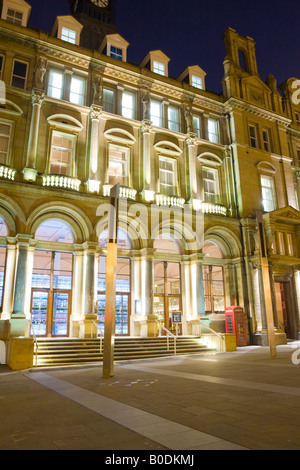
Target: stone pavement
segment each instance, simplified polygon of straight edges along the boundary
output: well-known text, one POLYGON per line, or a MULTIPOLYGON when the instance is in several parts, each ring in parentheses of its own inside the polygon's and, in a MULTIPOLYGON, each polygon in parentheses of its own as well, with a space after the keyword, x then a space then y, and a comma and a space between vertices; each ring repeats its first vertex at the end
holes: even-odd
POLYGON ((238 348, 237 352, 181 356, 149 360, 121 362, 115 364, 114 378, 102 379, 102 365, 48 369, 34 369, 18 372, 11 371, 7 366, 0 366, 0 450, 68 450, 145 451, 250 450, 300 450, 300 365, 292 363, 292 355, 300 346, 300 341, 277 347, 277 357, 271 360, 268 347, 252 347, 238 348))

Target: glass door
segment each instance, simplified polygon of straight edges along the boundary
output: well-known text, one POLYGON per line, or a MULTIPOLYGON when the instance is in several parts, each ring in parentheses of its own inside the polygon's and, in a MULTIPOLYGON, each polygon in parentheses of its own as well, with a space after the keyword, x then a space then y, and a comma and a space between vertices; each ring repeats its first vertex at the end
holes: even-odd
POLYGON ((54 291, 53 294, 53 302, 52 325, 52 336, 67 336, 68 334, 69 316, 70 292, 54 291))
POLYGON ((32 322, 35 336, 46 336, 47 332, 48 305, 48 301, 49 293, 48 291, 37 291, 33 290, 32 295, 32 322))
MULTIPOLYGON (((130 306, 129 298, 129 294, 124 294, 116 293, 116 312, 115 335, 129 335, 129 304, 130 306)), ((102 294, 98 294, 98 322, 99 326, 104 334, 105 322, 105 301, 106 295, 101 293, 102 294)))

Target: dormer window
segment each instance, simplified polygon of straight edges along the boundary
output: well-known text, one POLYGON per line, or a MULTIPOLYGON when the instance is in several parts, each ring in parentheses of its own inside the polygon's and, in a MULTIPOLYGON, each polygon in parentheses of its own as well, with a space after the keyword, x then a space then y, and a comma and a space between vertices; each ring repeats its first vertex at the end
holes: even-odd
POLYGON ((206 74, 204 70, 200 67, 196 65, 195 66, 191 66, 186 69, 178 78, 179 81, 182 81, 187 83, 191 86, 198 89, 205 90, 205 80, 206 74))
POLYGON ((108 56, 118 60, 126 62, 127 60, 127 49, 129 44, 123 37, 118 34, 112 34, 106 36, 103 41, 100 47, 99 52, 104 53, 108 56))
POLYGON ((150 51, 144 59, 140 65, 140 67, 145 67, 149 69, 150 71, 163 76, 168 76, 168 64, 170 60, 162 51, 158 50, 156 51, 150 51))
POLYGON ((69 15, 64 16, 59 16, 57 17, 52 30, 52 36, 55 36, 63 41, 67 42, 71 44, 78 45, 80 44, 80 36, 83 26, 82 24, 78 22, 75 18, 69 15))
POLYGON ((31 9, 31 7, 26 1, 22 0, 4 0, 0 3, 2 3, 1 19, 6 20, 7 22, 26 27, 27 25, 31 9))

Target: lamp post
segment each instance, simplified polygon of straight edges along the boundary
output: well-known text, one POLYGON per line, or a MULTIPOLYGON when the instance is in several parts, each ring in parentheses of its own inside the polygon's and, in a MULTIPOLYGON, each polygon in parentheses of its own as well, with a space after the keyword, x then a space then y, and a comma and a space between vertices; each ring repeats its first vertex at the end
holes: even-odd
POLYGON ((103 359, 103 378, 109 378, 114 375, 114 353, 115 331, 116 298, 116 281, 117 259, 117 244, 118 222, 119 198, 120 185, 118 184, 111 189, 110 194, 109 223, 108 228, 107 258, 106 267, 106 290, 105 313, 105 327, 104 336, 103 359))

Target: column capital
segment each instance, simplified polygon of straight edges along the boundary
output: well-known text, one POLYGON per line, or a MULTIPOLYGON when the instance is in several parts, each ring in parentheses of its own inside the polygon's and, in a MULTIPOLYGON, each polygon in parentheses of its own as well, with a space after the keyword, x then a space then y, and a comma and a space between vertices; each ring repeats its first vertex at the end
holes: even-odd
POLYGON ((99 246, 98 242, 85 241, 82 245, 81 245, 83 249, 85 254, 96 254, 97 250, 99 246))
POLYGON ((97 104, 92 104, 90 108, 90 113, 89 115, 91 120, 97 120, 99 121, 101 117, 102 113, 102 106, 96 105, 97 104))
POLYGON ((31 99, 32 101, 32 105, 36 105, 41 106, 43 102, 45 97, 45 93, 42 91, 35 88, 33 88, 32 93, 31 99))

